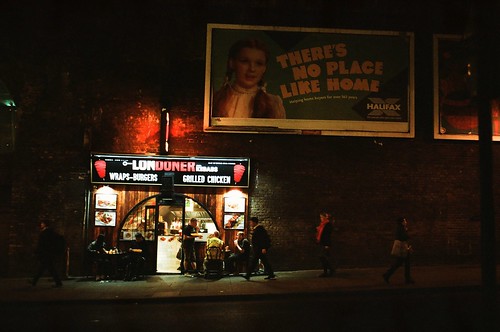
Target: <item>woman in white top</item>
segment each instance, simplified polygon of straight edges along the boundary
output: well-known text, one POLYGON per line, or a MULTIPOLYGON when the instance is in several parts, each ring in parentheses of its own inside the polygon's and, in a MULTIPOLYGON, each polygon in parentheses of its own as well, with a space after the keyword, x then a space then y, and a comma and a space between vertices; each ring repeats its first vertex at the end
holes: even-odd
POLYGON ((222 88, 214 94, 213 111, 212 116, 217 117, 250 118, 285 118, 285 112, 282 100, 279 96, 268 94, 265 90, 265 84, 263 78, 266 71, 270 54, 265 45, 260 41, 256 39, 245 39, 237 42, 230 48, 228 56, 227 67, 225 82, 222 88))

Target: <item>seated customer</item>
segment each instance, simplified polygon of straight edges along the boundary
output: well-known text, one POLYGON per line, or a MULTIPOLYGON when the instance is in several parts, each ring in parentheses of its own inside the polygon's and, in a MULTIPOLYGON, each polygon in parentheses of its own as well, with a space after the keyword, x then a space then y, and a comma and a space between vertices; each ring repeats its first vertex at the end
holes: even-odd
POLYGON ((226 268, 229 273, 236 273, 236 264, 242 262, 246 263, 248 260, 250 249, 250 243, 248 239, 244 238, 244 232, 240 231, 237 234, 237 239, 234 240, 235 250, 227 259, 226 264, 226 268))
POLYGON ((132 244, 127 255, 124 259, 125 271, 125 276, 124 280, 128 281, 137 279, 141 272, 147 259, 148 254, 147 247, 147 243, 141 233, 135 233, 135 240, 132 244))
POLYGON ((97 238, 88 245, 87 250, 91 260, 96 264, 96 281, 100 281, 105 279, 109 276, 110 266, 110 262, 106 254, 109 252, 106 248, 105 238, 104 234, 99 234, 97 238))
POLYGON ((206 272, 208 269, 212 270, 212 266, 209 266, 213 261, 216 266, 216 268, 219 272, 223 272, 222 271, 224 256, 224 242, 219 238, 220 234, 217 230, 212 234, 210 234, 207 240, 206 249, 206 253, 204 261, 204 267, 206 272))

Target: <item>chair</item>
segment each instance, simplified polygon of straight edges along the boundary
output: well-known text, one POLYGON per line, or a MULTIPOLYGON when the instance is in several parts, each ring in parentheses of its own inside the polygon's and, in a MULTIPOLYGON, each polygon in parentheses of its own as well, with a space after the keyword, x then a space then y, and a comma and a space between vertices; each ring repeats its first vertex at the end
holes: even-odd
POLYGON ((85 277, 87 279, 91 278, 94 279, 96 278, 97 270, 97 265, 91 254, 87 251, 85 251, 83 261, 85 277))
POLYGON ((206 278, 213 276, 221 277, 223 273, 223 267, 224 253, 222 249, 218 247, 209 247, 206 249, 206 253, 204 261, 204 269, 206 278))

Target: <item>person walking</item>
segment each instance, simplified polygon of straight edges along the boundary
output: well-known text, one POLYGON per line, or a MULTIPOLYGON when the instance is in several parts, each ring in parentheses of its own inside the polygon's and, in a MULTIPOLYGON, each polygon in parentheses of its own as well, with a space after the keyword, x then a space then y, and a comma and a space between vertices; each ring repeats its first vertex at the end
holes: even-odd
POLYGON ((36 254, 39 262, 39 267, 32 281, 32 285, 35 286, 40 278, 47 269, 55 283, 55 287, 62 287, 62 282, 57 271, 55 267, 55 262, 59 253, 58 251, 57 236, 53 229, 49 227, 49 223, 46 221, 42 221, 40 224, 40 232, 37 246, 36 250, 36 254))
POLYGON ((264 278, 267 280, 275 280, 276 276, 269 262, 268 257, 268 251, 271 245, 271 241, 266 229, 261 225, 259 223, 259 219, 256 217, 252 217, 250 220, 250 225, 253 231, 251 240, 253 253, 250 263, 244 276, 245 279, 250 280, 251 274, 255 269, 260 259, 264 266, 264 270, 268 273, 268 276, 264 278))
POLYGON ((322 212, 320 215, 320 224, 316 228, 316 241, 320 247, 319 258, 323 269, 323 273, 318 277, 331 277, 335 271, 332 267, 332 265, 330 261, 331 257, 331 249, 332 241, 331 237, 333 228, 333 224, 334 220, 330 214, 326 212, 322 212))
POLYGON ((411 276, 410 265, 410 259, 412 248, 408 243, 409 238, 408 231, 408 222, 406 218, 402 217, 397 220, 397 224, 396 228, 395 237, 392 250, 391 255, 395 257, 394 263, 390 266, 388 270, 383 274, 384 281, 388 284, 391 277, 398 268, 404 264, 405 284, 413 284, 414 282, 411 276))

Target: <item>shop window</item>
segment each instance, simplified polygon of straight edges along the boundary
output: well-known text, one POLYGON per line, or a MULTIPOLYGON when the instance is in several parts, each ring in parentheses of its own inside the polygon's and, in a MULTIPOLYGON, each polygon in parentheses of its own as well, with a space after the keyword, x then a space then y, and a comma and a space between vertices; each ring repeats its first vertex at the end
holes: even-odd
POLYGON ((151 197, 151 198, 134 207, 129 213, 126 218, 121 229, 119 239, 121 241, 130 241, 135 240, 135 233, 139 232, 142 233, 147 241, 154 241, 155 219, 155 211, 156 197, 151 197))
POLYGON ((139 232, 143 234, 147 241, 155 241, 155 236, 164 236, 180 234, 183 227, 188 223, 191 218, 197 218, 200 229, 200 233, 204 236, 196 241, 198 242, 206 242, 209 234, 217 230, 217 226, 209 212, 200 204, 190 197, 182 196, 181 204, 161 205, 158 206, 158 218, 156 218, 156 202, 157 196, 153 196, 134 207, 127 215, 120 232, 119 241, 133 241, 135 233, 139 232), (156 228, 155 221, 158 220, 158 227, 156 228), (182 200, 184 203, 184 210, 182 206, 182 200))

